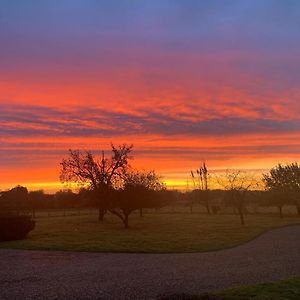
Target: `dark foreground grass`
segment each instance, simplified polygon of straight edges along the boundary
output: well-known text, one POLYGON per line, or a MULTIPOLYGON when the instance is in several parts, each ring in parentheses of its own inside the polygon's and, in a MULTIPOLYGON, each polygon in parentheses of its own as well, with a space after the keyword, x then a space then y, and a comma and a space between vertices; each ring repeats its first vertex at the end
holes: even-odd
POLYGON ((253 286, 236 288, 237 289, 231 289, 218 294, 226 299, 239 300, 245 299, 266 300, 300 300, 300 277, 290 279, 276 282, 261 284, 253 286))
POLYGON ((213 294, 192 295, 184 294, 177 294, 169 296, 163 297, 157 297, 157 300, 300 300, 300 277, 296 277, 291 279, 268 283, 251 286, 243 287, 236 288, 213 294))
POLYGON ((157 253, 180 252, 197 252, 208 251, 232 247, 250 240, 270 229, 291 224, 299 224, 300 219, 292 216, 281 219, 274 215, 247 215, 245 227, 240 225, 238 217, 234 215, 215 215, 211 216, 204 214, 156 214, 152 213, 141 217, 137 214, 131 216, 131 229, 123 229, 120 221, 113 216, 107 216, 104 223, 98 223, 96 215, 38 218, 36 222, 36 227, 26 240, 6 242, 0 243, 0 248, 80 251, 101 252, 140 252, 157 253))

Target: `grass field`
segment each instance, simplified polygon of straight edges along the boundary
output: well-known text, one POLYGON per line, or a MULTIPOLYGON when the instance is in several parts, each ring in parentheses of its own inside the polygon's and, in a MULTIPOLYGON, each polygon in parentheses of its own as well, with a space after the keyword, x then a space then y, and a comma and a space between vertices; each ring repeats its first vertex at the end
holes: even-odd
POLYGON ((207 300, 211 299, 222 300, 296 300, 300 299, 300 277, 297 277, 281 281, 261 284, 236 288, 223 291, 213 294, 194 295, 182 294, 177 294, 167 297, 159 298, 162 300, 207 300))
POLYGON ((277 282, 269 283, 246 287, 242 287, 228 290, 219 294, 220 295, 225 297, 225 299, 236 300, 246 300, 250 299, 259 300, 296 300, 300 299, 300 277, 294 278, 277 282))
POLYGON ((56 250, 102 252, 147 252, 156 253, 179 252, 195 252, 208 251, 232 247, 250 240, 270 229, 291 224, 300 224, 300 219, 292 215, 282 219, 275 215, 246 215, 246 226, 241 226, 237 215, 209 215, 197 213, 155 213, 147 214, 141 217, 137 214, 132 215, 130 219, 131 229, 123 229, 121 222, 114 216, 108 214, 104 223, 98 223, 96 213, 86 215, 82 210, 80 215, 55 216, 51 217, 40 217, 36 219, 36 227, 26 240, 0 243, 0 247, 5 248, 56 250))

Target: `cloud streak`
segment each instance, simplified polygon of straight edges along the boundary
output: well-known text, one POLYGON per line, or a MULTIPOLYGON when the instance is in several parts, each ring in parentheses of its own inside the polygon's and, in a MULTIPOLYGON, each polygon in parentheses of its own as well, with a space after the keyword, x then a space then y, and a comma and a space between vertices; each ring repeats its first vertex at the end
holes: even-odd
POLYGON ((237 1, 165 0, 142 1, 134 0, 114 1, 96 0, 27 1, 18 3, 8 0, 2 0, 0 15, 0 182, 19 182, 24 176, 32 181, 56 181, 60 160, 68 148, 92 149, 107 148, 111 141, 116 143, 131 142, 135 144, 136 158, 134 162, 137 166, 155 168, 165 174, 181 174, 196 166, 203 158, 214 168, 220 167, 265 168, 280 161, 292 161, 300 159, 300 88, 300 34, 300 5, 298 0, 275 1, 269 0, 237 1))
POLYGON ((208 113, 200 109, 197 111, 194 105, 186 105, 186 112, 180 110, 176 111, 166 108, 150 111, 145 108, 129 112, 108 111, 103 108, 74 107, 70 110, 65 109, 28 105, 30 106, 18 106, 1 104, 0 107, 1 136, 39 136, 43 135, 54 136, 91 136, 108 137, 132 135, 145 135, 149 134, 170 135, 181 135, 186 134, 192 136, 205 136, 210 135, 214 136, 258 133, 278 133, 297 132, 300 127, 300 119, 276 119, 274 115, 268 118, 269 114, 262 109, 252 116, 244 112, 243 109, 237 108, 237 114, 233 114, 235 108, 230 109, 232 115, 227 115, 222 111, 212 111, 208 113))

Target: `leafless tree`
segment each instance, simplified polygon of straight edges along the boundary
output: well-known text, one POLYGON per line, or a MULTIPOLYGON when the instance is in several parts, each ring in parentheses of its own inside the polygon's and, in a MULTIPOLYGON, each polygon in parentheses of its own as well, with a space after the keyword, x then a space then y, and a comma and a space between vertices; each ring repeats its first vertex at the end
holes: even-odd
POLYGON ((227 170, 223 176, 217 178, 218 183, 226 190, 225 196, 225 200, 230 202, 230 203, 237 211, 239 215, 242 226, 245 224, 245 220, 244 215, 246 207, 245 206, 245 202, 246 196, 248 191, 257 186, 257 182, 252 175, 246 173, 239 170, 227 170))
POLYGON ((109 207, 109 191, 113 189, 121 183, 123 174, 125 174, 129 166, 128 161, 131 157, 129 156, 133 146, 124 144, 116 147, 112 144, 111 145, 112 154, 108 158, 102 150, 102 157, 97 158, 89 151, 69 150, 69 157, 62 160, 60 178, 61 182, 66 183, 75 183, 83 186, 87 186, 97 194, 98 199, 99 217, 98 215, 99 221, 102 221, 106 212, 109 207))

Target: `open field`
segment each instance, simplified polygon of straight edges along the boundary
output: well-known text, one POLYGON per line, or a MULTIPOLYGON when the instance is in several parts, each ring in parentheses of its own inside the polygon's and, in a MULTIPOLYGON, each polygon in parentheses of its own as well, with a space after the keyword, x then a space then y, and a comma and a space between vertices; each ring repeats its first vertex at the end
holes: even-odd
POLYGON ((237 215, 209 215, 198 213, 149 213, 141 217, 136 213, 130 217, 131 228, 126 230, 115 216, 107 215, 104 223, 98 223, 96 211, 87 210, 79 212, 74 211, 66 216, 40 217, 36 218, 36 227, 26 240, 0 243, 1 248, 56 250, 102 252, 141 252, 148 253, 189 252, 203 252, 232 247, 248 241, 270 229, 291 224, 300 224, 300 218, 294 215, 290 215, 282 219, 273 214, 259 215, 246 215, 246 226, 241 226, 237 215))
POLYGON ((300 277, 293 277, 293 278, 285 280, 278 281, 266 283, 256 285, 246 286, 230 289, 213 294, 205 294, 197 296, 197 295, 180 294, 174 295, 167 297, 161 297, 161 299, 166 300, 177 300, 181 299, 190 300, 203 300, 208 299, 208 295, 210 295, 212 300, 214 295, 215 299, 226 300, 279 300, 296 300, 300 299, 300 277))
POLYGON ((296 277, 290 279, 281 281, 262 284, 247 287, 243 287, 232 289, 219 293, 219 295, 223 296, 227 299, 234 300, 249 300, 247 299, 264 300, 270 299, 277 300, 296 300, 300 299, 300 277, 296 277))

